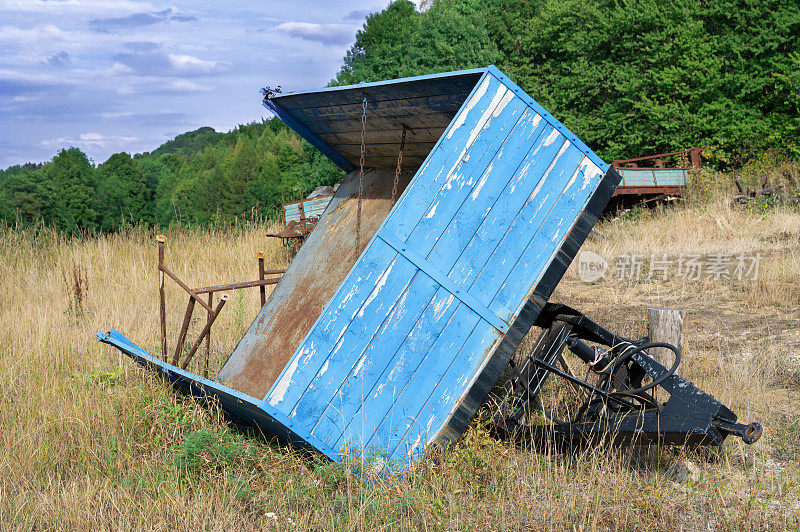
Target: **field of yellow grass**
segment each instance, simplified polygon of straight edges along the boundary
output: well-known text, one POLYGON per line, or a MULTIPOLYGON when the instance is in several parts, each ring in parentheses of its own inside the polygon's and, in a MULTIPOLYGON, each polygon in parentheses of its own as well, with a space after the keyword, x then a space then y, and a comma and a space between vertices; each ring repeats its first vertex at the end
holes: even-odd
MULTIPOLYGON (((563 455, 550 449, 529 449, 493 439, 478 419, 451 452, 433 454, 402 480, 366 482, 345 468, 283 446, 225 421, 219 413, 177 393, 113 349, 96 342, 94 333, 114 327, 153 353, 159 348, 155 234, 144 229, 69 241, 47 231, 0 230, 0 528, 107 529, 379 529, 651 529, 722 530, 796 528, 800 522, 800 213, 789 209, 735 210, 722 201, 616 216, 597 225, 604 238, 591 238, 584 247, 606 257, 612 265, 605 279, 584 284, 572 268, 551 299, 580 309, 607 327, 629 336, 644 334, 645 307, 672 307, 686 310, 684 363, 679 372, 730 406, 744 422, 760 421, 765 427, 763 439, 749 448, 731 437, 720 452, 614 449, 602 445, 563 455), (614 258, 627 254, 668 256, 721 254, 761 254, 758 279, 616 278, 614 258)), ((255 224, 224 230, 173 228, 167 232, 167 265, 192 287, 257 278, 256 251, 267 252, 267 266, 284 267, 290 259, 286 248, 264 236, 267 227, 255 224)), ((234 292, 213 329, 211 369, 216 370, 259 310, 258 289, 234 292)), ((173 347, 187 297, 168 282, 168 332, 173 347)), ((195 337, 206 318, 198 311, 188 338, 195 337)))

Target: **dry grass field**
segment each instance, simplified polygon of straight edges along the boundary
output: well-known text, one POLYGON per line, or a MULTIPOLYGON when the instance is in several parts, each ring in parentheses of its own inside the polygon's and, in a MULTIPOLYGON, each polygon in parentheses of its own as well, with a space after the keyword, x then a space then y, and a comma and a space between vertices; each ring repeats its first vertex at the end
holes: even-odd
MULTIPOLYGON (((711 201, 624 215, 597 224, 603 238, 590 239, 585 246, 607 258, 612 265, 605 279, 585 284, 571 268, 552 299, 577 307, 605 326, 629 336, 644 334, 645 307, 662 306, 686 310, 684 363, 679 372, 730 406, 744 422, 760 421, 766 430, 758 443, 749 447, 730 437, 721 451, 611 449, 601 445, 573 453, 524 448, 493 439, 478 419, 451 452, 433 454, 403 479, 365 481, 344 468, 282 446, 225 421, 220 414, 180 395, 93 336, 100 329, 116 328, 153 352, 158 349, 156 247, 153 233, 140 229, 82 240, 67 240, 47 231, 0 231, 0 529, 324 529, 427 529, 492 530, 548 529, 699 530, 798 529, 800 518, 800 213, 783 207, 733 211, 724 201, 711 201), (761 254, 758 279, 616 278, 614 258, 630 253, 643 255, 646 273, 652 253, 674 259, 682 254, 761 254)), ((225 230, 174 228, 167 232, 167 265, 192 286, 255 279, 257 250, 268 253, 267 266, 285 266, 290 257, 284 248, 264 237, 265 226, 256 224, 225 230)), ((234 293, 213 330, 211 368, 217 368, 258 311, 258 289, 234 293)), ((168 283, 168 328, 172 347, 187 302, 177 286, 168 283)), ((204 317, 197 311, 190 338, 196 335, 204 317)))

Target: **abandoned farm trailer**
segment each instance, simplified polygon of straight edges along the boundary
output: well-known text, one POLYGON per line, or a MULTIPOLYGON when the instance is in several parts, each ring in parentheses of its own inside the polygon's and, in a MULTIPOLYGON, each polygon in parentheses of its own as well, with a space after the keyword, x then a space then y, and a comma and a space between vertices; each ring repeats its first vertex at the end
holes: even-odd
POLYGON ((614 170, 495 67, 286 94, 267 92, 263 103, 295 131, 348 173, 307 239, 215 379, 206 379, 151 355, 115 330, 97 336, 193 392, 217 398, 225 411, 259 426, 264 431, 339 461, 343 455, 379 454, 389 469, 402 472, 416 462, 429 444, 453 442, 465 429, 550 296, 610 198, 621 177, 614 170), (397 159, 402 144, 402 172, 397 159))

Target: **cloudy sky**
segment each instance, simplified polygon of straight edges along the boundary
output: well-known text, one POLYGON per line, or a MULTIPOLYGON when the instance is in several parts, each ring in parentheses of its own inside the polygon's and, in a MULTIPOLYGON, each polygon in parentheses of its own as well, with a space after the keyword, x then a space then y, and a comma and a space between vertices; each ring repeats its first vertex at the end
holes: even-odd
POLYGON ((276 0, 240 2, 197 1, 164 3, 135 0, 0 0, 0 168, 31 161, 47 161, 62 147, 79 146, 98 164, 115 151, 146 152, 180 133, 208 124, 220 132, 269 115, 260 104, 259 87, 281 85, 286 91, 322 87, 333 78, 367 13, 383 10, 389 0, 276 0))

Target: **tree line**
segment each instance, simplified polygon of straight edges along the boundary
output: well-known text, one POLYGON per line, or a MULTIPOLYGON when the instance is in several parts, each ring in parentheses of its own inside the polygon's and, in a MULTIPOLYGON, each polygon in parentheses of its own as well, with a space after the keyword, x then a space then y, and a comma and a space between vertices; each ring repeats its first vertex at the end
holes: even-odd
POLYGON ((800 1, 785 0, 433 0, 428 11, 418 12, 409 0, 396 0, 383 11, 368 16, 332 85, 347 84, 495 64, 607 161, 667 152, 702 145, 717 165, 738 165, 766 149, 777 150, 791 158, 800 158, 800 1))
POLYGON ((47 164, 25 164, 0 171, 0 219, 9 225, 24 226, 42 223, 70 232, 114 231, 127 224, 167 225, 174 220, 191 223, 226 222, 244 218, 264 218, 276 214, 283 202, 304 196, 318 186, 334 184, 342 178, 342 172, 309 144, 301 140, 277 118, 241 126, 224 135, 206 127, 180 135, 151 152, 132 156, 127 153, 117 153, 96 167, 79 148, 63 149, 47 164))
MULTIPOLYGON (((495 64, 607 161, 702 146, 716 167, 735 166, 768 149, 792 158, 800 157, 800 4, 795 0, 432 0, 422 12, 408 0, 397 0, 366 18, 331 85, 343 85, 495 64)), ((127 223, 167 224, 176 219, 201 223, 276 213, 282 202, 302 197, 319 185, 334 184, 343 175, 329 160, 274 119, 239 127, 225 134, 206 127, 181 135, 147 154, 117 153, 96 167, 78 148, 64 149, 46 164, 27 164, 0 171, 0 219, 13 224, 45 223, 71 231, 112 231, 127 223)))

